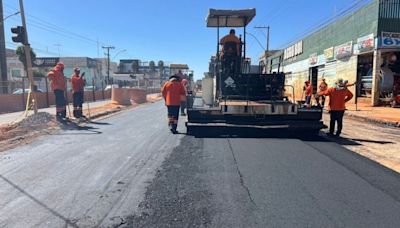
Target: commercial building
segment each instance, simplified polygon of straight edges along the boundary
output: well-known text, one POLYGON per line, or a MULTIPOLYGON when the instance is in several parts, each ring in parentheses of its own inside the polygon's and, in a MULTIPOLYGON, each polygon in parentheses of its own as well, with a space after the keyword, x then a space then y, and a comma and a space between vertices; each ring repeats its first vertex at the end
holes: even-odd
POLYGON ((299 100, 302 95, 302 88, 306 80, 310 80, 314 87, 314 91, 317 91, 317 87, 321 79, 325 78, 329 86, 333 86, 335 81, 339 78, 353 82, 358 82, 355 86, 348 88, 356 95, 352 102, 361 97, 372 105, 378 105, 381 98, 398 92, 398 85, 400 78, 400 0, 375 0, 352 12, 347 14, 304 38, 295 42, 284 49, 271 55, 264 59, 265 71, 270 72, 278 71, 286 73, 286 84, 293 85, 296 91, 294 95, 288 90, 289 95, 299 100))

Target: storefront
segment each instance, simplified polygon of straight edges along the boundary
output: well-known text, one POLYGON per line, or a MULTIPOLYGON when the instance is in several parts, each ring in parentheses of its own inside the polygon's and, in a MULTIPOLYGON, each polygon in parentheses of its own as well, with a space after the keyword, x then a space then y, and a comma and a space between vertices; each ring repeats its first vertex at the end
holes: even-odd
POLYGON ((310 80, 314 88, 314 92, 318 92, 318 86, 323 78, 329 86, 334 86, 335 81, 340 78, 351 83, 357 82, 348 88, 355 96, 351 102, 363 101, 372 105, 384 104, 389 97, 393 98, 399 93, 400 59, 400 0, 387 1, 376 0, 332 23, 282 50, 280 58, 275 55, 265 59, 265 66, 272 71, 278 71, 276 63, 272 64, 274 59, 282 59, 280 72, 290 73, 290 79, 286 82, 295 87, 295 97, 301 98, 304 81, 310 80), (387 28, 392 32, 381 32, 387 28))

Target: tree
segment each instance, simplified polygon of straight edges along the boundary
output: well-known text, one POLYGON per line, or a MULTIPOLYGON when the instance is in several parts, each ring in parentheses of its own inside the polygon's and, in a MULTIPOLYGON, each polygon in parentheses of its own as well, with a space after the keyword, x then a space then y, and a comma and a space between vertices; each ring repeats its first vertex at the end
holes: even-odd
POLYGON ((160 77, 161 79, 164 73, 164 63, 161 59, 159 62, 158 60, 158 66, 160 74, 160 77))
MULTIPOLYGON (((24 46, 18 46, 16 52, 17 55, 20 62, 21 61, 23 63, 25 70, 27 70, 27 66, 25 52, 24 46)), ((31 49, 30 50, 32 64, 34 60, 35 62, 36 56, 35 52, 31 49)))
POLYGON ((155 70, 155 62, 154 61, 150 61, 149 64, 150 71, 152 76, 154 76, 155 70))
POLYGON ((139 67, 140 63, 139 65, 139 60, 133 60, 132 65, 132 67, 133 73, 137 74, 139 71, 139 67))

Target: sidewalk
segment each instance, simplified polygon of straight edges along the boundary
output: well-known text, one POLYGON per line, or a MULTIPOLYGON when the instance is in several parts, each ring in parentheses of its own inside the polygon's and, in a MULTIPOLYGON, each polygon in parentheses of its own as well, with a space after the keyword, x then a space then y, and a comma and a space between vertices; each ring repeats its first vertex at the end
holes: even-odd
POLYGON ((382 107, 372 107, 371 105, 363 103, 359 103, 356 110, 356 104, 346 104, 347 111, 346 109, 345 115, 348 116, 360 119, 371 122, 389 125, 392 126, 400 127, 400 108, 382 107))
MULTIPOLYGON (((112 111, 119 107, 123 107, 115 103, 112 103, 110 99, 101 101, 93 102, 89 102, 90 109, 91 115, 95 114, 99 115, 103 114, 107 114, 107 111, 112 111)), ((15 112, 11 113, 0 114, 0 126, 10 124, 16 123, 24 119, 25 115, 23 110, 19 112, 15 112)), ((147 102, 155 102, 161 99, 161 95, 158 93, 152 94, 147 94, 147 102)), ((39 109, 38 112, 46 112, 55 115, 56 111, 55 106, 48 108, 39 109)), ((86 116, 88 116, 87 110, 87 106, 86 101, 83 105, 83 111, 86 116)), ((29 110, 28 116, 33 114, 33 110, 29 110)), ((71 114, 72 116, 72 104, 70 104, 71 114)), ((68 108, 67 110, 67 116, 69 116, 68 108)))
MULTIPOLYGON (((19 111, 21 112, 17 112, 2 114, 0 116, 0 125, 15 123, 20 121, 25 117, 24 112, 25 111, 19 111)), ((110 100, 102 100, 104 101, 91 102, 89 103, 90 109, 97 108, 105 105, 110 103, 112 101, 110 100)), ((39 109, 38 112, 47 112, 55 116, 56 112, 56 111, 55 107, 49 107, 51 108, 47 108, 39 109)), ((84 107, 84 111, 87 111, 87 106, 85 102, 83 109, 84 107)), ((29 110, 28 116, 33 114, 33 110, 29 110)), ((72 104, 70 104, 71 114, 72 112, 72 104)), ((67 111, 67 116, 68 114, 68 109, 67 111)))

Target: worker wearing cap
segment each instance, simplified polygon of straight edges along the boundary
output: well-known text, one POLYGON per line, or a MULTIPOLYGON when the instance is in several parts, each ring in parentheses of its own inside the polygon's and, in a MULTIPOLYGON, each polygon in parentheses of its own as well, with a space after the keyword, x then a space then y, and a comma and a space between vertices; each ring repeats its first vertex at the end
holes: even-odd
POLYGON ((241 43, 239 38, 235 35, 235 30, 233 29, 231 29, 228 35, 224 36, 220 41, 220 43, 222 47, 222 55, 220 56, 224 56, 227 53, 236 53, 237 56, 240 56, 240 43, 241 43), (236 50, 233 49, 225 50, 225 44, 229 42, 232 42, 236 44, 236 50))
POLYGON ((306 82, 305 80, 305 84, 303 89, 305 92, 305 103, 307 107, 311 107, 311 99, 313 92, 313 88, 311 82, 307 80, 306 82))
MULTIPOLYGON (((316 97, 316 99, 318 106, 320 106, 324 107, 326 98, 325 97, 324 95, 319 95, 317 92, 315 99, 316 97), (320 103, 320 97, 322 101, 322 103, 320 103)), ((328 86, 325 79, 326 78, 322 78, 322 80, 320 84, 319 85, 319 92, 323 92, 327 90, 328 88, 328 86)))
POLYGON ((334 134, 335 124, 337 121, 337 127, 336 136, 340 136, 343 126, 343 118, 346 107, 345 108, 345 103, 352 99, 353 95, 347 88, 342 79, 338 79, 334 88, 330 88, 325 91, 318 92, 320 96, 321 95, 329 96, 330 122, 330 126, 328 135, 333 136, 334 134))
POLYGON ((181 103, 181 98, 182 96, 186 96, 186 92, 184 87, 183 85, 180 81, 179 76, 175 75, 174 75, 169 78, 169 79, 163 86, 161 90, 168 112, 168 125, 172 133, 176 134, 177 132, 178 119, 179 115, 179 110, 181 103))
POLYGON ((47 75, 51 83, 50 84, 55 96, 56 108, 56 116, 58 120, 66 120, 66 101, 64 91, 65 93, 66 87, 66 79, 63 72, 64 68, 64 64, 62 62, 58 62, 54 68, 47 75))
POLYGON ((77 67, 74 69, 74 73, 71 77, 71 80, 73 92, 73 114, 75 118, 79 118, 84 117, 82 111, 83 104, 84 100, 84 91, 85 81, 82 74, 81 76, 80 73, 80 69, 81 68, 77 67))

